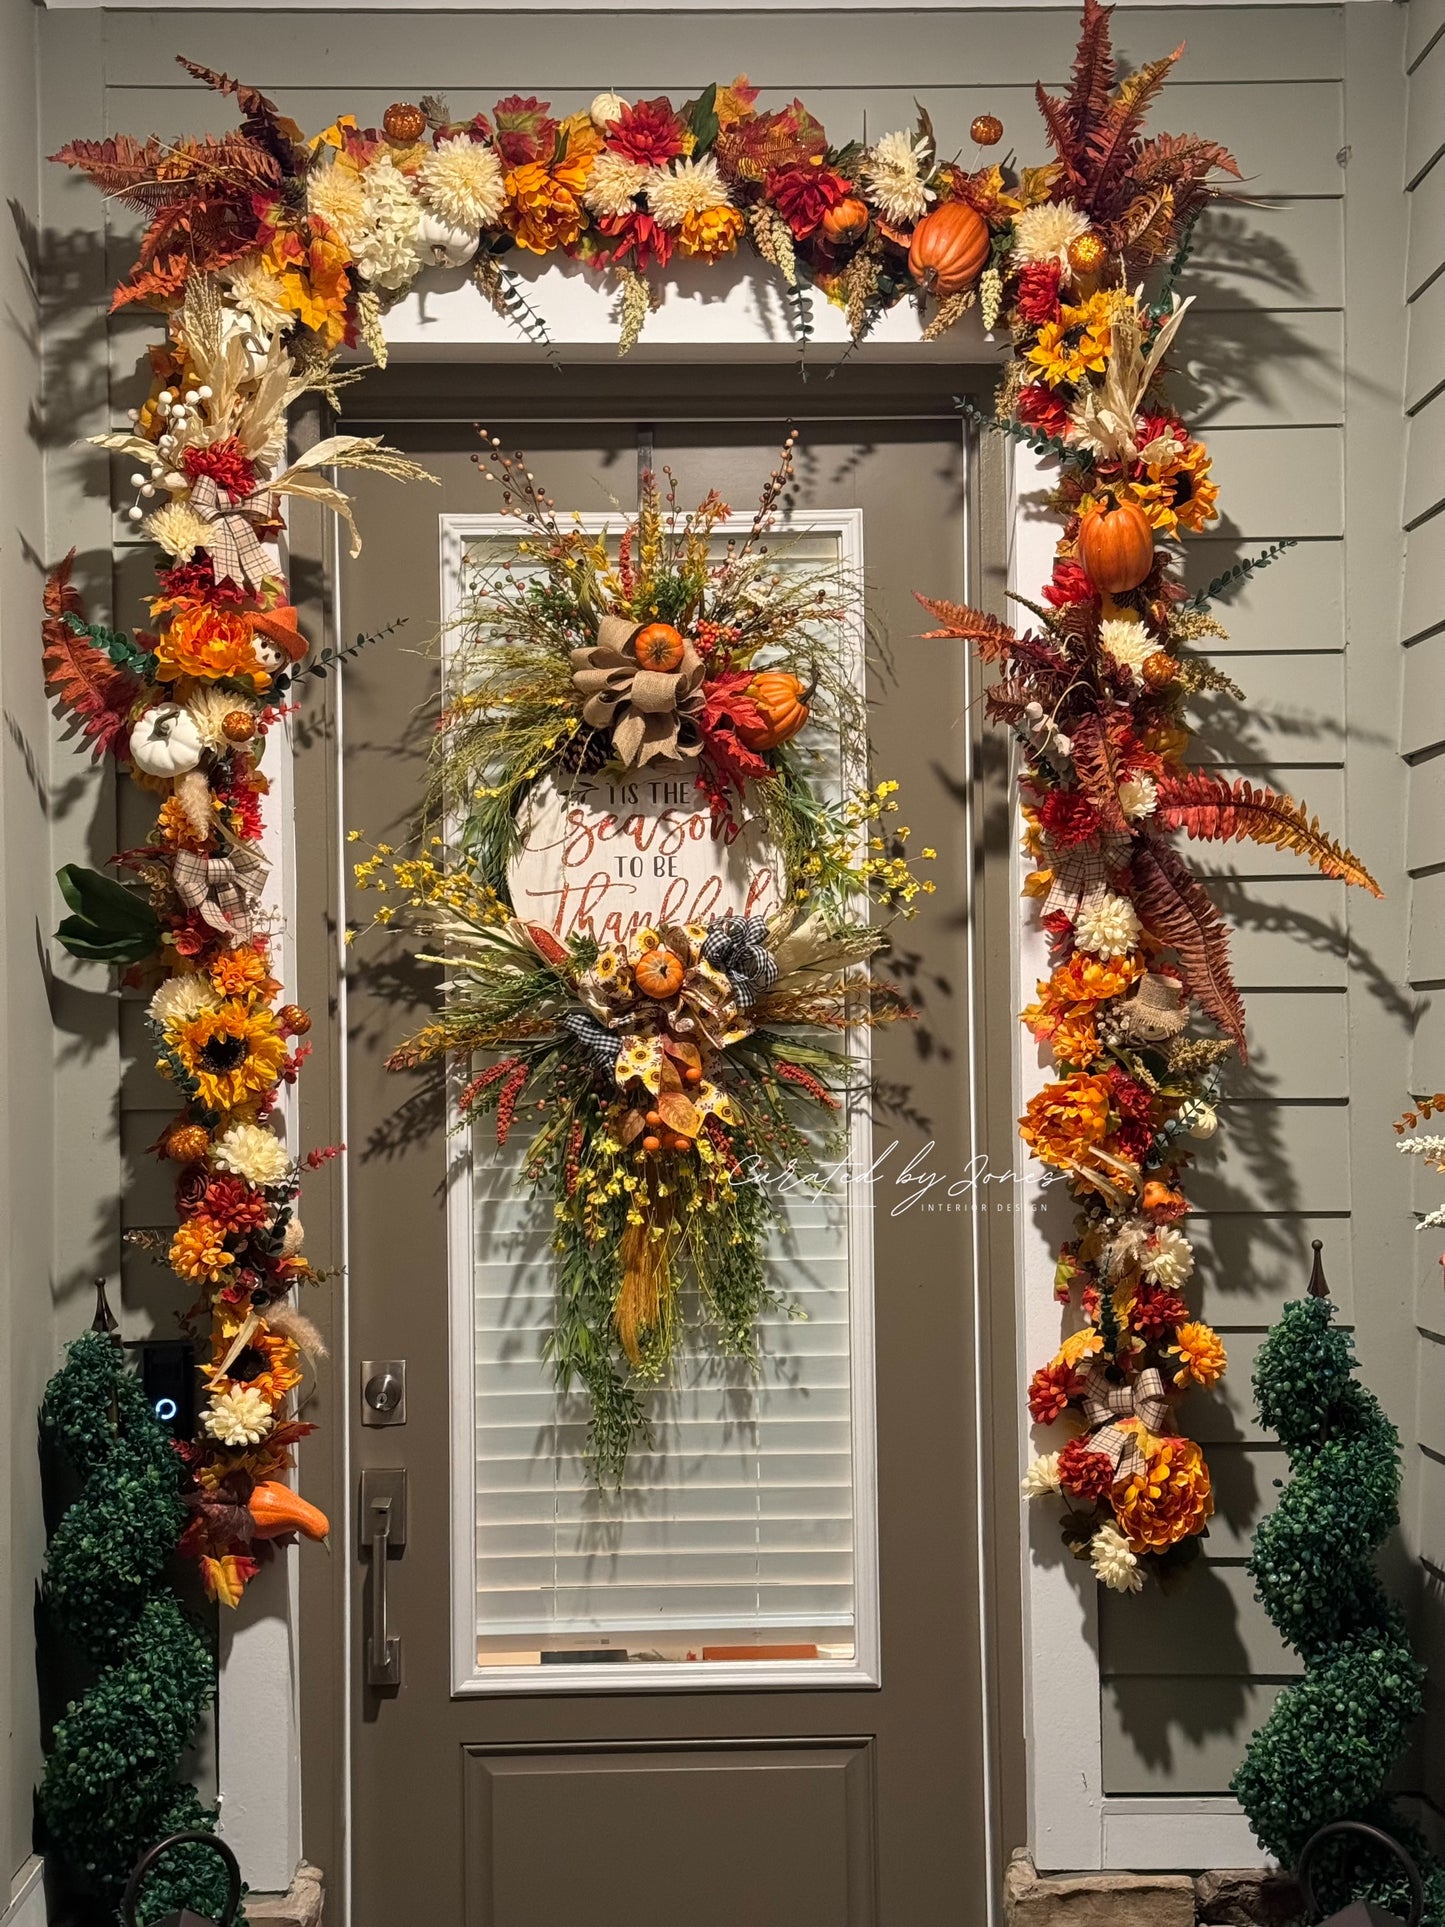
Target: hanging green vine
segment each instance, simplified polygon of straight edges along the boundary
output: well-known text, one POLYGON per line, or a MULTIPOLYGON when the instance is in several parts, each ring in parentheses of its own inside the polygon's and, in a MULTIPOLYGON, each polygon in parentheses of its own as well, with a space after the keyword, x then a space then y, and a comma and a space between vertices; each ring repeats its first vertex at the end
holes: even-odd
MULTIPOLYGON (((97 1331, 76 1339, 45 1393, 41 1421, 83 1488, 56 1526, 45 1563, 44 1601, 57 1626, 97 1667, 94 1682, 57 1720, 38 1797, 47 1850, 65 1862, 103 1903, 115 1907, 131 1869, 145 1849, 176 1830, 214 1828, 216 1816, 177 1775, 178 1762, 215 1690, 216 1669, 209 1641, 162 1578, 185 1523, 182 1462, 112 1339, 97 1331)), ((215 1856, 194 1846, 171 1853, 141 1890, 137 1918, 146 1923, 185 1906, 217 1919, 225 1898, 224 1870, 215 1856)))
MULTIPOLYGON (((1287 1304, 1258 1354, 1253 1381, 1260 1419, 1286 1447, 1292 1475, 1274 1511, 1258 1527, 1249 1567, 1257 1595, 1285 1642, 1304 1661, 1304 1678, 1282 1690, 1267 1720, 1253 1737, 1231 1785, 1261 1845, 1286 1865, 1294 1865, 1309 1836, 1328 1822, 1351 1819, 1373 1823, 1400 1839, 1419 1863, 1426 1882, 1428 1927, 1445 1924, 1445 1874, 1384 1791, 1422 1706, 1425 1669, 1413 1654, 1400 1608, 1389 1599, 1375 1569, 1374 1550, 1398 1522, 1399 1438, 1374 1395, 1353 1378, 1357 1360, 1326 1296, 1313 1296, 1287 1304)), ((1409 1896, 1402 1874, 1380 1852, 1346 1837, 1329 1843, 1319 1854, 1314 1886, 1327 1912, 1362 1897, 1405 1918, 1409 1896)), ((1311 1290, 1324 1290, 1318 1267, 1311 1290)))

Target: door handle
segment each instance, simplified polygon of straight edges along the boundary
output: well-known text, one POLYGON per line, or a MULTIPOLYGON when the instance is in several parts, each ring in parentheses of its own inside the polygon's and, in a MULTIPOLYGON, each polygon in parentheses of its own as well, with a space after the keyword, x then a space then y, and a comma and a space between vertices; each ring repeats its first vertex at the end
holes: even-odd
POLYGON ((387 1578, 389 1558, 402 1552, 406 1544, 407 1481, 405 1469, 363 1469, 360 1484, 360 1540, 369 1555, 371 1569, 365 1645, 365 1680, 368 1687, 396 1686, 401 1683, 401 1635, 389 1631, 387 1578))

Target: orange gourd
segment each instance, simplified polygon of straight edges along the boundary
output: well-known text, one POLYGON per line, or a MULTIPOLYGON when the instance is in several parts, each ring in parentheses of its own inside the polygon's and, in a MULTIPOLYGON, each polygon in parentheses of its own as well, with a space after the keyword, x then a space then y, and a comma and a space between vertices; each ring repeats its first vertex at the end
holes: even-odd
POLYGON ((1077 546, 1078 558, 1094 586, 1106 594, 1114 595, 1133 589, 1148 577, 1154 561, 1154 532, 1144 512, 1136 504, 1124 503, 1112 508, 1094 507, 1082 519, 1077 546))
POLYGON ((988 260, 992 242, 986 221, 969 205, 961 201, 948 201, 925 214, 914 228, 908 256, 909 271, 914 281, 942 300, 972 287, 988 260))
POLYGON ((636 988, 645 996, 660 1001, 672 997, 681 988, 686 973, 683 961, 669 949, 661 946, 645 953, 633 966, 633 977, 636 988))
POLYGON ((299 1532, 310 1539, 321 1541, 329 1536, 329 1522, 325 1514, 297 1494, 292 1488, 280 1481, 261 1481, 254 1486, 248 1502, 256 1538, 268 1539, 290 1532, 299 1532))
POLYGON ((778 670, 765 670, 753 677, 745 692, 761 713, 764 722, 761 728, 740 724, 737 733, 747 747, 757 751, 778 747, 799 732, 809 719, 812 689, 791 673, 778 670))
POLYGON ((847 245, 859 239, 866 230, 870 216, 867 204, 858 196, 848 196, 824 213, 821 224, 824 235, 832 245, 847 245))
POLYGON ((684 637, 673 625, 663 622, 655 622, 647 625, 638 632, 633 642, 633 650, 639 666, 645 670, 664 673, 676 670, 682 661, 685 649, 684 637))

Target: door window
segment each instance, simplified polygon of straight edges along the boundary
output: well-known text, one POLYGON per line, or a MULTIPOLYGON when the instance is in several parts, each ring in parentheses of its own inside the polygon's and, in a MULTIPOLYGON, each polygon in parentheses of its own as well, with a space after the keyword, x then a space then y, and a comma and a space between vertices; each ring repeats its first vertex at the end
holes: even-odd
MULTIPOLYGON (((862 1103, 848 1122, 846 1147, 822 1160, 825 1184, 801 1183, 779 1195, 782 1222, 768 1255, 779 1305, 760 1322, 758 1361, 722 1361, 702 1346, 683 1347, 668 1383, 651 1394, 653 1448, 635 1450, 621 1491, 598 1490, 584 1458, 586 1415, 581 1397, 558 1392, 541 1351, 553 1310, 548 1205, 528 1197, 519 1145, 497 1149, 489 1122, 455 1138, 448 1176, 453 1438, 452 1670, 454 1691, 747 1685, 876 1683, 878 1649, 873 1411, 872 1238, 867 1184, 871 1126, 862 1103)), ((454 642, 464 634, 467 597, 480 575, 507 562, 517 572, 516 523, 496 515, 442 517, 443 636, 454 642)), ((778 547, 778 567, 829 565, 862 576, 860 511, 812 512, 778 547)), ((837 744, 824 747, 814 781, 835 796, 865 780, 837 744)), ((862 689, 863 635, 827 638, 862 689)), ((867 1031, 850 1039, 850 1052, 866 1072, 867 1031)), ((749 527, 740 517, 718 526, 719 544, 749 527)), ((607 517, 587 516, 583 525, 605 532, 607 517)))

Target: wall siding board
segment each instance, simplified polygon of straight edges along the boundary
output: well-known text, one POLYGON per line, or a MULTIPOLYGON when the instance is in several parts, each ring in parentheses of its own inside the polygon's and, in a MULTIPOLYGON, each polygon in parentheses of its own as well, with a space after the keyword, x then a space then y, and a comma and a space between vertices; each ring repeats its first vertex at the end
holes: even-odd
POLYGON ((1343 252, 1343 205, 1336 186, 1331 197, 1279 198, 1267 205, 1244 210, 1221 205, 1209 209, 1200 219, 1188 272, 1197 311, 1244 308, 1340 310, 1344 303, 1343 252))
POLYGON ((1208 1157, 1192 1169, 1187 1187, 1192 1204, 1209 1213, 1249 1211, 1327 1214, 1351 1208, 1350 1119, 1343 1105, 1227 1102, 1208 1157))
POLYGON ((1402 640, 1408 642, 1445 624, 1445 518, 1437 517, 1423 523, 1406 535, 1404 543, 1404 581, 1402 594, 1400 627, 1402 640))
POLYGON ((1410 891, 1410 940, 1408 977, 1412 985, 1445 983, 1445 873, 1415 879, 1410 891))
POLYGON ((1300 1296, 1309 1273, 1314 1238, 1322 1240, 1332 1296, 1346 1323, 1354 1317, 1354 1296, 1348 1216, 1260 1211, 1223 1211, 1212 1213, 1191 1212, 1185 1227, 1195 1249, 1198 1284, 1191 1286, 1191 1299, 1206 1309, 1210 1320, 1222 1331, 1264 1333, 1287 1300, 1300 1296))
POLYGON ((1434 753, 1409 768, 1407 779, 1406 831, 1406 867, 1412 874, 1445 863, 1445 769, 1445 754, 1434 753))
POLYGON ((1445 41, 1437 37, 1411 75, 1407 106, 1404 180, 1407 187, 1416 184, 1445 148, 1445 41))
POLYGON ((1437 748, 1445 738, 1445 632, 1422 638, 1404 651, 1399 749, 1402 756, 1413 756, 1437 748))
MULTIPOLYGON (((1220 428, 1337 425, 1343 421, 1343 361, 1344 321, 1341 312, 1245 307, 1215 311, 1205 338, 1181 346, 1170 394, 1191 426, 1211 439, 1220 428)), ((1445 357, 1445 349, 1421 347, 1422 364, 1428 352, 1445 357)))
POLYGON ((1409 312, 1404 397, 1407 410, 1414 412, 1445 383, 1445 279, 1436 278, 1410 305, 1409 312))
MULTIPOLYGON (((1302 544, 1221 597, 1211 610, 1229 632, 1228 642, 1210 638, 1209 654, 1343 649, 1344 546, 1341 540, 1316 539, 1302 544)), ((1184 555, 1184 577, 1193 592, 1199 592, 1241 558, 1256 554, 1288 532, 1275 526, 1278 509, 1267 503, 1261 520, 1244 523, 1231 500, 1231 521, 1237 532, 1227 537, 1205 537, 1190 544, 1184 555)))
POLYGON ((1242 704, 1222 695, 1201 706, 1198 734, 1189 756, 1191 761, 1224 763, 1237 770, 1301 767, 1311 763, 1338 765, 1344 758, 1345 728, 1343 659, 1338 651, 1253 653, 1232 651, 1219 655, 1216 666, 1246 693, 1242 704))
POLYGON ((1225 428, 1210 435, 1214 474, 1220 484, 1225 532, 1267 531, 1272 538, 1338 536, 1344 532, 1343 438, 1333 427, 1284 427, 1270 430, 1225 428), (1300 476, 1310 476, 1309 488, 1298 487, 1300 476))
POLYGON ((1102 1734, 1106 1782, 1112 1794, 1224 1794, 1251 1734, 1267 1715, 1279 1691, 1279 1682, 1207 1677, 1184 1679, 1170 1676, 1110 1681, 1104 1689, 1102 1734))
POLYGON ((1266 1613, 1254 1598, 1253 1582, 1241 1565, 1195 1566, 1189 1586, 1177 1589, 1169 1615, 1138 1615, 1133 1597, 1107 1593, 1100 1600, 1100 1662, 1106 1681, 1167 1675, 1248 1678, 1257 1675, 1294 1675, 1302 1671, 1301 1662, 1285 1648, 1266 1613))
POLYGON ((1433 282, 1445 260, 1445 168, 1431 167, 1411 192, 1408 201, 1408 229, 1406 275, 1406 293, 1409 300, 1416 301, 1433 282))
POLYGON ((1407 15, 1405 59, 1408 69, 1413 69, 1430 49, 1437 37, 1445 27, 1445 0, 1411 0, 1407 15))
POLYGON ((1445 1459, 1445 1342, 1428 1336, 1420 1345, 1418 1363, 1418 1416, 1417 1443, 1438 1459, 1445 1459))
POLYGON ((1348 944, 1344 884, 1313 875, 1248 881, 1212 879, 1209 892, 1231 927, 1235 981, 1244 993, 1282 983, 1304 988, 1343 987, 1346 981, 1348 944))
POLYGON ((1412 531, 1438 510, 1445 499, 1445 402, 1438 393, 1409 419, 1406 432, 1403 526, 1412 531))

